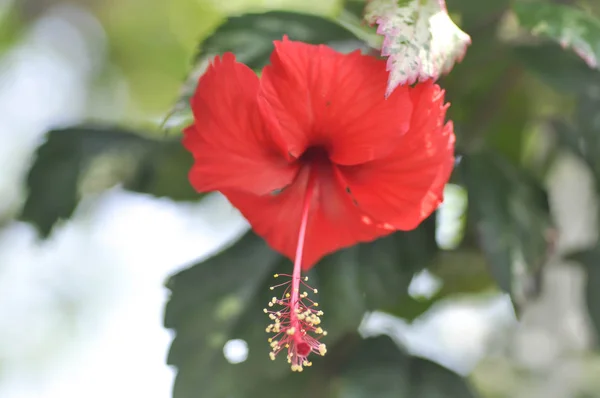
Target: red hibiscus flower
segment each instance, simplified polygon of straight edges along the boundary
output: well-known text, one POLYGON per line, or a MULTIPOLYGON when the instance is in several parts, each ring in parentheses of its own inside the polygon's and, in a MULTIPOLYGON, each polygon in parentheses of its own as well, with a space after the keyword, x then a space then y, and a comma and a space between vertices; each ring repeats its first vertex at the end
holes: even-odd
POLYGON ((281 298, 274 297, 269 307, 278 306, 279 310, 265 310, 274 322, 266 331, 276 333, 270 340, 274 355, 286 347, 293 371, 311 364, 306 359, 310 351, 323 355, 326 347, 309 334, 323 335, 319 324, 322 313, 300 288, 305 283, 300 270, 308 270, 324 255, 360 242, 370 241, 398 230, 413 230, 435 210, 442 200, 444 186, 450 176, 454 162, 454 138, 452 122, 444 123, 446 110, 443 90, 430 81, 411 86, 400 86, 386 99, 385 94, 388 77, 385 61, 358 53, 342 54, 324 45, 315 46, 286 39, 276 42, 270 65, 265 67, 260 78, 230 53, 217 57, 200 80, 191 104, 195 123, 185 130, 184 145, 193 154, 195 162, 189 176, 192 185, 200 192, 219 190, 243 214, 257 234, 263 237, 271 247, 294 261, 294 269, 281 298))

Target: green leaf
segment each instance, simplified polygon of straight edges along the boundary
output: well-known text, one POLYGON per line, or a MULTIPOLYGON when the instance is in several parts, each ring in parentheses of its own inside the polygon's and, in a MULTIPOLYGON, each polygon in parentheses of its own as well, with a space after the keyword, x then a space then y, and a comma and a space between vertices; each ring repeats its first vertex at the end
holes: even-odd
POLYGON ((469 49, 469 55, 458 65, 453 69, 452 73, 444 77, 441 84, 445 88, 447 100, 451 105, 448 110, 447 117, 454 122, 457 139, 457 148, 467 151, 480 146, 487 135, 495 135, 502 136, 520 134, 520 130, 511 128, 505 131, 506 123, 513 123, 511 115, 507 117, 506 113, 515 106, 507 103, 506 97, 514 95, 515 86, 519 79, 519 75, 511 59, 509 50, 506 45, 496 39, 499 26, 496 21, 482 26, 479 30, 477 38, 469 49), (502 129, 497 127, 502 124, 502 129))
POLYGON ((230 17, 211 35, 200 44, 198 52, 194 58, 192 69, 183 85, 179 99, 166 120, 165 124, 175 116, 189 117, 189 100, 195 91, 199 77, 203 74, 212 58, 225 52, 231 52, 235 54, 238 61, 245 64, 255 70, 259 70, 268 63, 270 55, 274 48, 273 41, 282 39, 285 34, 291 39, 313 44, 318 44, 335 42, 358 41, 356 34, 361 30, 346 21, 343 26, 335 21, 317 15, 283 11, 272 11, 264 13, 252 13, 230 17))
POLYGON ((425 313, 438 302, 450 297, 471 294, 479 294, 496 289, 496 283, 492 277, 490 270, 482 253, 474 248, 461 247, 453 250, 441 251, 433 263, 427 269, 441 284, 438 291, 429 297, 413 297, 406 292, 398 306, 384 311, 390 314, 408 321, 413 321, 425 313))
POLYGON ((528 287, 519 283, 527 282, 527 277, 535 274, 546 262, 551 246, 549 234, 552 230, 547 194, 544 189, 523 170, 517 167, 496 153, 484 150, 478 153, 473 153, 464 157, 459 169, 469 194, 469 219, 478 232, 479 241, 490 264, 492 274, 500 287, 512 295, 517 304, 528 292, 528 287))
POLYGON ((579 262, 585 268, 587 272, 585 297, 589 316, 595 331, 597 344, 600 342, 600 246, 592 247, 594 248, 579 252, 570 254, 567 259, 579 262))
POLYGON ((600 118, 598 118, 598 109, 600 109, 600 98, 597 94, 600 90, 600 73, 596 73, 597 79, 588 81, 588 86, 586 90, 578 95, 576 108, 574 116, 570 122, 555 120, 552 123, 560 146, 578 156, 581 160, 585 162, 591 170, 595 178, 597 192, 600 192, 600 140, 599 136, 600 128, 600 118))
MULTIPOLYGON (((250 397, 247 392, 263 383, 271 383, 291 372, 283 357, 272 363, 268 357, 269 349, 265 330, 268 320, 262 310, 274 294, 268 287, 275 283, 272 273, 290 273, 292 266, 290 261, 275 253, 259 238, 249 231, 241 240, 222 252, 172 277, 167 285, 173 293, 166 309, 165 326, 177 332, 170 351, 168 363, 179 368, 174 389, 174 398, 196 397, 199 390, 211 397, 250 397), (243 339, 249 346, 249 358, 241 364, 230 364, 223 357, 223 345, 230 339, 243 339), (224 311, 232 314, 224 319, 221 315, 224 311)), ((414 231, 397 233, 372 243, 357 245, 326 257, 309 272, 309 283, 319 291, 318 301, 325 314, 322 326, 329 332, 323 341, 330 347, 349 332, 356 331, 366 311, 399 305, 414 273, 428 265, 437 251, 435 240, 435 218, 431 217, 414 231)), ((324 358, 314 358, 315 366, 324 358)))
POLYGON ((600 21, 592 15, 583 11, 570 6, 547 3, 535 3, 515 2, 513 7, 521 25, 536 35, 546 37, 558 42, 561 46, 570 48, 584 60, 590 68, 598 68, 600 59, 600 21))
POLYGON ((348 334, 335 348, 335 352, 330 354, 313 367, 300 374, 293 374, 272 383, 264 383, 242 396, 250 398, 254 397, 277 398, 281 397, 298 398, 308 397, 321 398, 473 398, 478 396, 467 381, 455 373, 439 365, 424 359, 408 355, 386 335, 362 340, 357 334, 348 334))
POLYGON ((482 29, 495 24, 501 20, 510 4, 510 0, 495 0, 491 1, 469 0, 452 0, 447 3, 449 15, 460 15, 460 24, 464 30, 473 34, 477 34, 477 39, 474 44, 478 41, 482 29))
POLYGON ((478 395, 466 380, 461 377, 457 374, 438 364, 427 359, 415 357, 411 357, 410 366, 410 371, 411 389, 407 397, 437 398, 476 398, 478 395))
POLYGON ((205 195, 194 190, 189 181, 188 175, 193 165, 193 157, 183 146, 180 139, 170 139, 162 141, 156 141, 152 149, 144 158, 135 185, 130 184, 129 189, 136 192, 149 194, 158 197, 167 197, 170 199, 178 201, 197 201, 205 195))
POLYGON ((446 11, 445 0, 407 0, 399 2, 398 0, 372 0, 366 5, 364 18, 367 23, 379 25, 378 33, 385 37, 381 53, 384 57, 388 57, 388 69, 390 73, 387 90, 387 96, 399 85, 408 84, 429 79, 436 79, 451 70, 457 60, 462 59, 471 40, 469 36, 453 23, 446 11))
POLYGON ((389 397, 408 398, 416 397, 423 398, 465 398, 476 397, 475 393, 466 381, 455 373, 431 361, 406 355, 387 335, 363 340, 353 355, 348 360, 342 371, 339 398, 385 398, 389 397))
POLYGON ((206 396, 218 398, 232 396, 250 385, 253 377, 266 378, 267 367, 248 366, 256 362, 269 367, 267 336, 264 330, 266 323, 262 309, 270 298, 264 294, 271 293, 266 285, 279 264, 285 260, 270 249, 263 240, 252 233, 248 233, 230 248, 213 257, 170 278, 166 286, 173 292, 165 311, 165 326, 177 330, 169 354, 167 363, 177 366, 178 372, 173 389, 173 398, 197 397, 200 391, 206 396), (249 356, 246 362, 239 364, 229 364, 223 354, 223 346, 229 339, 242 338, 249 344, 249 356), (247 341, 259 331, 262 338, 259 342, 247 341))
POLYGON ((48 132, 46 142, 39 147, 34 162, 29 171, 26 183, 28 191, 27 197, 19 219, 33 223, 43 236, 48 236, 56 223, 71 216, 83 195, 98 194, 120 183, 126 188, 139 192, 168 196, 178 200, 198 198, 185 178, 193 160, 185 153, 179 142, 155 140, 118 127, 84 125, 48 132))
POLYGON ((319 288, 319 301, 327 315, 324 321, 329 332, 328 339, 332 339, 349 330, 355 330, 359 325, 365 312, 375 310, 388 310, 401 307, 409 301, 407 291, 414 274, 431 264, 437 254, 438 250, 435 240, 435 215, 425 220, 417 230, 406 232, 399 232, 371 243, 358 245, 341 251, 322 260, 309 276, 319 288))
POLYGON ((200 45, 200 50, 195 58, 195 62, 226 52, 233 52, 239 61, 254 69, 259 69, 266 65, 273 48, 273 41, 282 39, 283 35, 288 35, 291 40, 296 40, 308 43, 317 44, 356 39, 354 34, 334 21, 316 15, 279 11, 266 12, 268 13, 247 14, 230 18, 200 45))
POLYGON ((513 50, 516 57, 526 68, 532 72, 544 82, 555 89, 559 91, 575 94, 580 94, 585 92, 595 86, 600 87, 600 73, 591 69, 578 57, 570 53, 566 53, 557 45, 549 43, 534 46, 530 45, 523 45, 515 47, 513 50))

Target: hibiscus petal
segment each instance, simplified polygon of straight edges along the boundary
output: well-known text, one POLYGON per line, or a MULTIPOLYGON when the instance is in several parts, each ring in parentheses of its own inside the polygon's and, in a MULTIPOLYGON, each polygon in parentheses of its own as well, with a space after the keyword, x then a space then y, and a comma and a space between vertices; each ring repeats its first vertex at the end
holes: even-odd
MULTIPOLYGON (((328 165, 319 170, 318 176, 312 201, 305 240, 302 266, 303 270, 308 270, 322 257, 341 248, 348 247, 360 242, 367 242, 388 234, 393 231, 379 228, 371 223, 364 223, 367 218, 352 201, 337 173, 334 166, 328 165)), ((278 195, 257 196, 237 191, 225 191, 225 195, 250 223, 255 232, 266 240, 271 247, 285 255, 293 261, 295 254, 302 215, 302 208, 309 175, 308 167, 303 167, 292 185, 278 195)))
POLYGON ((454 136, 452 123, 444 124, 445 115, 448 104, 444 104, 444 92, 436 85, 429 81, 418 85, 410 91, 414 107, 410 130, 401 138, 398 146, 388 157, 357 166, 340 167, 340 171, 359 207, 375 219, 377 223, 402 230, 410 230, 415 228, 436 209, 443 199, 443 189, 451 174, 454 163, 454 136))
POLYGON ((190 180, 195 189, 201 192, 233 188, 257 194, 265 194, 286 186, 293 180, 297 172, 297 165, 290 165, 287 160, 287 153, 278 145, 277 136, 271 135, 262 122, 257 106, 258 78, 251 69, 235 60, 235 55, 226 52, 222 58, 216 57, 213 63, 199 81, 197 89, 191 100, 191 105, 194 115, 194 124, 185 130, 183 144, 194 156, 195 162, 190 174, 190 180))
POLYGON ((284 37, 283 41, 276 41, 270 65, 265 67, 262 74, 259 101, 261 112, 268 115, 274 114, 289 153, 298 158, 309 146, 322 146, 327 149, 331 160, 337 164, 354 165, 380 158, 390 153, 400 137, 408 130, 412 109, 408 87, 400 87, 386 100, 385 93, 388 76, 385 61, 361 54, 357 51, 350 54, 339 53, 324 45, 317 46, 288 40, 284 37))

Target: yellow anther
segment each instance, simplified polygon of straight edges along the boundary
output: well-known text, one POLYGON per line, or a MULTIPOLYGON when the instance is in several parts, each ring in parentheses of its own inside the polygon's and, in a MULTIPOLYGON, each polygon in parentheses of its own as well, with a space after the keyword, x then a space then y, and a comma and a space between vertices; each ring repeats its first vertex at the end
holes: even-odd
POLYGON ((274 278, 278 278, 280 276, 278 274, 274 274, 274 278))
POLYGON ((321 316, 324 315, 323 311, 319 310, 316 314, 317 316, 321 316))
POLYGON ((320 327, 319 327, 315 329, 315 333, 320 334, 324 333, 323 332, 323 329, 320 327))
POLYGON ((272 352, 270 352, 269 355, 270 359, 274 361, 275 359, 275 354, 272 352))
POLYGON ((292 371, 302 372, 303 369, 301 365, 297 365, 293 364, 291 367, 292 371))
POLYGON ((313 305, 316 307, 317 307, 320 305, 316 302, 315 301, 313 305))
POLYGON ((269 314, 269 318, 273 320, 277 319, 275 318, 277 317, 273 314, 269 314))
POLYGON ((327 331, 323 331, 322 335, 323 333, 323 336, 325 336, 327 335, 327 331))
POLYGON ((318 348, 319 350, 319 354, 322 356, 326 354, 327 350, 325 344, 320 344, 318 348))
POLYGON ((268 313, 268 312, 267 308, 264 308, 263 311, 264 313, 268 313))
POLYGON ((268 338, 267 342, 268 341, 270 343, 274 340, 272 338, 268 338))
POLYGON ((304 279, 304 281, 308 281, 309 277, 308 279, 308 276, 305 276, 304 279))
POLYGON ((289 344, 286 343, 285 346, 285 348, 289 348, 290 347, 289 344))
POLYGON ((318 289, 313 289, 313 291, 316 295, 318 293, 318 289))
POLYGON ((295 331, 295 327, 292 327, 288 329, 286 333, 289 335, 294 335, 296 330, 295 331))
POLYGON ((285 297, 288 298, 290 298, 290 293, 286 293, 285 297))
POLYGON ((273 303, 271 302, 269 302, 268 305, 269 307, 273 307, 273 303))
POLYGON ((271 285, 270 290, 274 290, 274 287, 272 286, 271 285))

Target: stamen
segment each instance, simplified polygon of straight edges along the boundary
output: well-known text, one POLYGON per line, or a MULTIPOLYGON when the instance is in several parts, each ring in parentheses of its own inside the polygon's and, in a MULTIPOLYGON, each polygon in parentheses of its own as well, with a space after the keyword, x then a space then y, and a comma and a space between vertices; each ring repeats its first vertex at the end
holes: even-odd
POLYGON ((280 351, 287 347, 287 360, 291 365, 292 371, 302 371, 304 367, 313 365, 307 358, 311 352, 321 356, 326 354, 326 348, 325 344, 320 343, 319 339, 328 333, 319 326, 323 312, 314 308, 319 304, 308 298, 308 292, 300 292, 300 283, 309 291, 316 294, 317 290, 307 284, 308 277, 302 278, 301 273, 304 244, 311 203, 314 193, 316 182, 316 171, 311 168, 304 199, 293 271, 292 275, 280 274, 275 274, 274 278, 289 277, 288 281, 272 286, 271 290, 283 286, 287 286, 280 299, 275 296, 268 304, 270 308, 278 306, 274 309, 263 309, 273 322, 266 329, 266 333, 275 333, 268 340, 272 349, 269 355, 273 361, 280 351))

